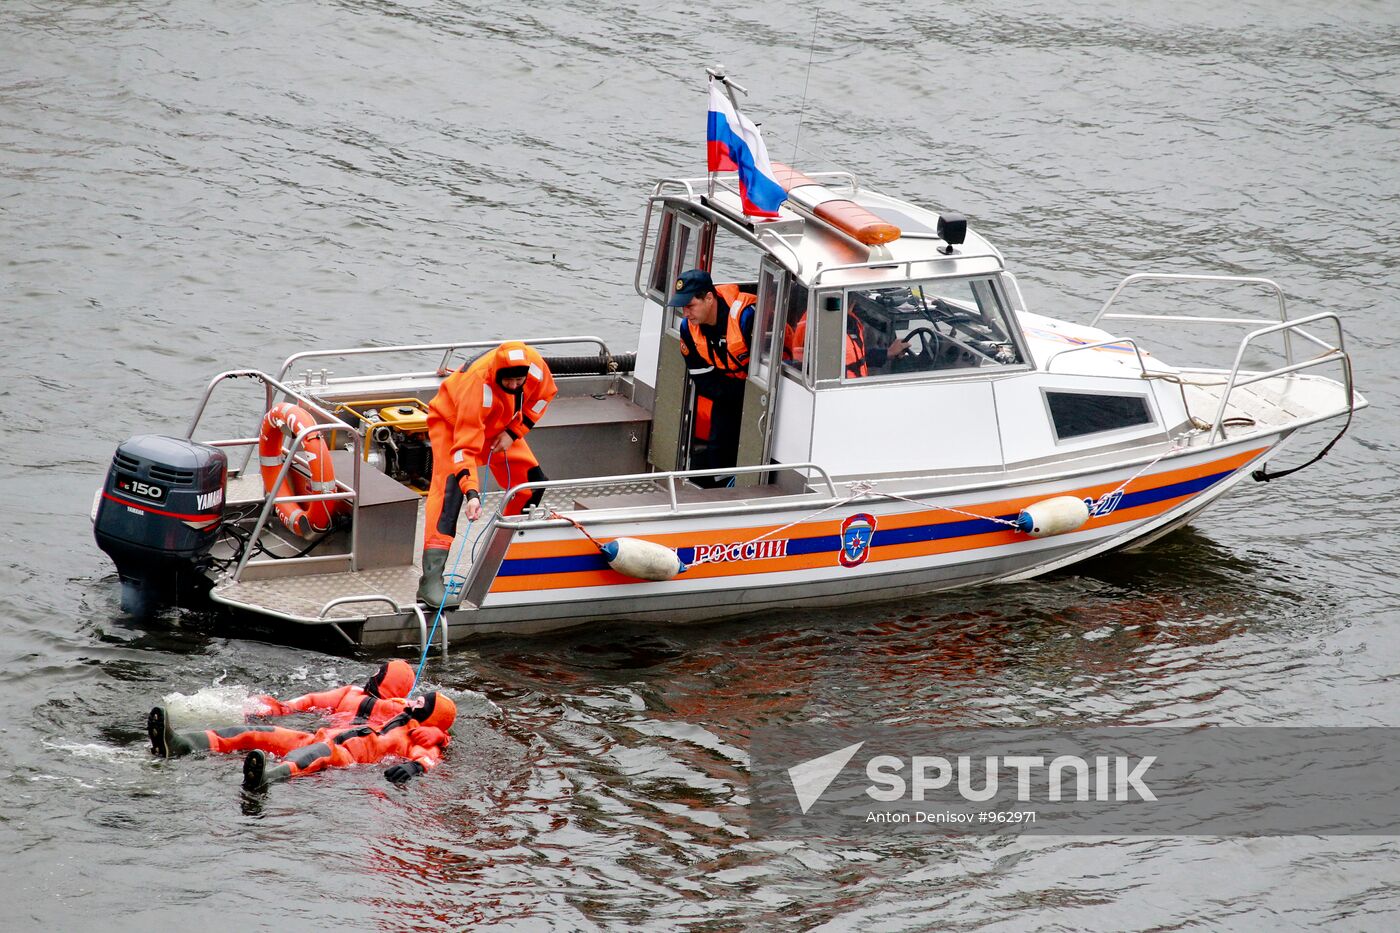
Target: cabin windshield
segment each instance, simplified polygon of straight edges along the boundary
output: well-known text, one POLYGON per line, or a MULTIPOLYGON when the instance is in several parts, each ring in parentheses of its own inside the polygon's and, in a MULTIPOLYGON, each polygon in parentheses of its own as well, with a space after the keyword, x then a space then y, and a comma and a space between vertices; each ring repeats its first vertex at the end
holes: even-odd
POLYGON ((1013 366, 1024 363, 1023 352, 1011 329, 1002 295, 992 276, 939 279, 890 287, 849 289, 845 293, 844 381, 888 375, 1013 366))

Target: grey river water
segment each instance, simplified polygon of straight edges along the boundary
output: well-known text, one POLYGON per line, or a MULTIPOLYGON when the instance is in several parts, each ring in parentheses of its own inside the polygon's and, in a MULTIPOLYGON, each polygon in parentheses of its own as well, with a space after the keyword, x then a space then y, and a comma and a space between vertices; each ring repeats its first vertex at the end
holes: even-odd
MULTIPOLYGON (((765 841, 748 833, 746 743, 752 729, 788 719, 965 725, 1179 724, 1400 726, 1400 555, 1395 528, 1400 199, 1400 8, 1393 2, 872 2, 676 4, 420 0, 6 0, 0 4, 0 397, 5 442, 0 444, 0 928, 16 929, 851 929, 1393 929, 1400 920, 1400 854, 1392 837, 1140 838, 881 836, 853 842, 765 841), (301 348, 593 332, 627 348, 641 307, 630 285, 643 197, 656 178, 702 172, 705 64, 718 60, 745 85, 774 157, 808 169, 849 168, 878 189, 963 213, 1006 252, 1034 310, 1086 322, 1122 275, 1145 269, 1263 274, 1283 283, 1295 314, 1334 308, 1344 316, 1367 409, 1324 462, 1269 487, 1253 484, 1145 553, 1105 558, 1028 583, 837 612, 764 616, 672 632, 633 626, 467 645, 428 667, 429 682, 467 699, 445 766, 398 793, 371 767, 280 785, 262 801, 243 800, 233 759, 152 760, 141 730, 143 712, 163 695, 218 687, 289 694, 366 675, 378 658, 342 656, 326 643, 245 639, 227 620, 186 612, 139 625, 121 614, 113 569, 93 543, 87 509, 116 443, 132 433, 181 431, 206 380, 222 368, 275 366, 301 348)), ((1173 337, 1189 351, 1215 339, 1205 332, 1173 337)), ((937 412, 923 412, 908 429, 938 431, 937 412)), ((1318 432, 1282 460, 1326 441, 1318 432)))

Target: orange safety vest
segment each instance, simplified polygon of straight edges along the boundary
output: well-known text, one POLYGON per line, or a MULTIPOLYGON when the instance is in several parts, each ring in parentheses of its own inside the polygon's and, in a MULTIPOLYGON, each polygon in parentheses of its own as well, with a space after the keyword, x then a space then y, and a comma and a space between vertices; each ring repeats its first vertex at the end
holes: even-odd
POLYGON ((725 337, 720 341, 713 341, 698 328, 691 330, 689 320, 682 321, 683 335, 689 334, 690 340, 681 342, 682 353, 688 357, 692 345, 703 363, 726 376, 741 379, 746 377, 749 361, 749 347, 741 325, 744 310, 757 302, 756 296, 741 292, 737 285, 718 285, 714 287, 718 296, 728 307, 725 337))
MULTIPOLYGON (((863 324, 855 315, 848 315, 845 343, 845 355, 846 375, 857 378, 868 376, 868 367, 863 324)), ((805 316, 785 334, 785 346, 789 359, 799 363, 803 362, 805 350, 805 336, 807 320, 805 316)))

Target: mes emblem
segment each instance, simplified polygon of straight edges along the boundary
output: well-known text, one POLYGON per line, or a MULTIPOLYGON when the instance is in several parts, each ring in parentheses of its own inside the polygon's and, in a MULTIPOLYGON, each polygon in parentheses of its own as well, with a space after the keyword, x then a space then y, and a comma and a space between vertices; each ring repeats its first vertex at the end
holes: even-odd
POLYGON ((848 517, 841 525, 839 557, 840 565, 848 568, 860 565, 867 559, 871 543, 876 527, 876 518, 870 513, 858 513, 848 517))

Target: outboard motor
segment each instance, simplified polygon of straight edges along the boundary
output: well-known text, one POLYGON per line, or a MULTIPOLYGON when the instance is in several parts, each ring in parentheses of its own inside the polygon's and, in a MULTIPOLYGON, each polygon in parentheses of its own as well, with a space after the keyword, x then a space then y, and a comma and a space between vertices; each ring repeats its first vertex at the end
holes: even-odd
POLYGON ((97 545, 115 561, 122 586, 122 609, 143 618, 172 596, 189 591, 205 580, 198 570, 216 538, 222 520, 228 460, 222 450, 181 438, 139 434, 119 445, 92 514, 97 545))

